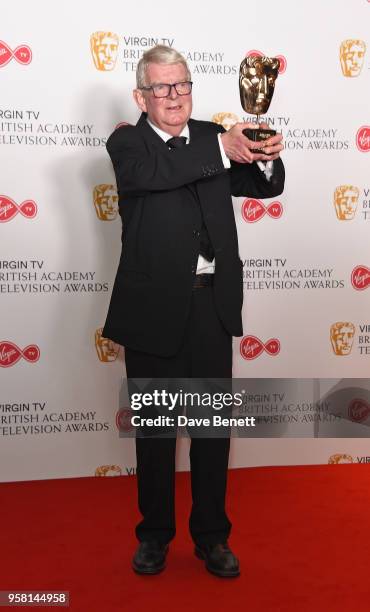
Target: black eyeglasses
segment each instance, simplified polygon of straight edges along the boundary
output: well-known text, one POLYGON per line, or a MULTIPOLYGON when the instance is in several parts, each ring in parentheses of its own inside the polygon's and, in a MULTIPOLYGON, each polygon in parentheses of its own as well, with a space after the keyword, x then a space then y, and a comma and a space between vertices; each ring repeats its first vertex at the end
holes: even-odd
POLYGON ((142 90, 148 91, 152 90, 154 97, 159 98, 165 98, 169 96, 173 86, 177 94, 181 96, 191 94, 193 81, 186 81, 172 84, 163 84, 161 83, 139 88, 142 90))

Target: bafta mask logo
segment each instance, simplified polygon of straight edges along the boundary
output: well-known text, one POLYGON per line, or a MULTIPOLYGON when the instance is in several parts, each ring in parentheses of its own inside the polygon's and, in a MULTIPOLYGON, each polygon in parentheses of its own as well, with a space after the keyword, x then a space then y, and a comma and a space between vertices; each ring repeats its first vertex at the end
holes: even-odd
POLYGON ((328 464, 349 464, 353 463, 353 459, 351 455, 338 453, 329 457, 328 464))
POLYGON ((114 69, 117 60, 119 40, 118 36, 112 32, 97 31, 91 35, 90 40, 91 52, 96 69, 102 71, 110 71, 114 69))
POLYGON ((119 352, 119 346, 111 340, 103 337, 102 334, 103 328, 98 328, 95 333, 95 345, 98 357, 101 362, 106 363, 112 362, 116 360, 119 352))
POLYGON ((98 219, 105 221, 111 221, 116 219, 118 212, 118 194, 113 184, 99 184, 94 187, 93 196, 94 205, 98 219))
POLYGON ((363 66, 366 49, 366 46, 364 41, 356 39, 347 39, 342 42, 340 46, 340 61, 343 74, 346 77, 356 77, 360 75, 363 66))
POLYGON ((335 355, 340 356, 345 356, 351 353, 355 331, 355 327, 353 323, 349 322, 336 322, 331 326, 330 331, 330 337, 333 350, 335 355))
POLYGON ((235 124, 239 122, 239 119, 237 115, 233 113, 229 112, 221 112, 213 115, 211 121, 215 123, 223 126, 226 131, 227 131, 232 128, 235 124))
POLYGON ((98 477, 118 476, 122 476, 122 471, 120 467, 116 465, 105 465, 101 466, 98 466, 95 471, 95 476, 98 477))
POLYGON ((354 219, 358 203, 359 195, 359 189, 352 185, 343 185, 336 187, 334 194, 334 202, 336 214, 339 220, 352 220, 354 219))
POLYGON ((248 113, 258 115, 264 114, 268 111, 273 96, 280 63, 277 58, 262 57, 255 55, 246 57, 240 65, 239 82, 240 98, 243 109, 248 113))

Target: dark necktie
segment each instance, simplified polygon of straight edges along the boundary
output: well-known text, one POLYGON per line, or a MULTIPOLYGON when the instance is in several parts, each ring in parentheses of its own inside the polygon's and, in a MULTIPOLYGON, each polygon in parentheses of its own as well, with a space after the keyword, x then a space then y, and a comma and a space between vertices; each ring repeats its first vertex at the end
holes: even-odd
MULTIPOLYGON (((204 221, 202 209, 200 204, 198 195, 194 184, 188 184, 187 186, 193 195, 199 207, 202 219, 202 226, 200 232, 200 246, 199 251, 202 256, 209 262, 213 261, 214 257, 214 250, 204 221)), ((186 145, 187 138, 183 136, 177 136, 169 139, 166 143, 169 148, 180 148, 186 145)))
POLYGON ((173 137, 166 141, 166 144, 171 148, 180 148, 186 145, 186 142, 187 138, 183 136, 175 136, 177 137, 173 137))

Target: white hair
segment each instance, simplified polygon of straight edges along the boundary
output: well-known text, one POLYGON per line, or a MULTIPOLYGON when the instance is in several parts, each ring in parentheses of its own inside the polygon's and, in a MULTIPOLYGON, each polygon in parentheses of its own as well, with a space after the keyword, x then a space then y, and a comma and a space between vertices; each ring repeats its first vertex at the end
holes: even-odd
POLYGON ((182 54, 170 47, 163 45, 157 45, 144 53, 137 66, 136 75, 137 89, 146 86, 146 72, 149 64, 151 63, 171 65, 172 64, 183 64, 187 72, 187 78, 191 80, 191 74, 186 61, 182 54))

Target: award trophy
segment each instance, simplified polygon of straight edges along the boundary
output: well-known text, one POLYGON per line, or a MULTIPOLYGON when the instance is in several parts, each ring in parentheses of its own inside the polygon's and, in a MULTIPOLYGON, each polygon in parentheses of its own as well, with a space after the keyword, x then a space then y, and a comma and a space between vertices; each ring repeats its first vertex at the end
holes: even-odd
MULTIPOLYGON (((280 63, 279 58, 268 58, 270 57, 252 55, 244 58, 240 65, 239 78, 239 87, 241 104, 243 108, 247 113, 257 115, 257 123, 258 125, 260 115, 268 111, 274 92, 276 77, 277 79, 280 63)), ((261 142, 276 134, 275 130, 259 128, 252 129, 248 128, 243 130, 243 134, 251 140, 257 142, 261 142)), ((259 153, 263 153, 263 149, 256 149, 252 152, 259 153)))

